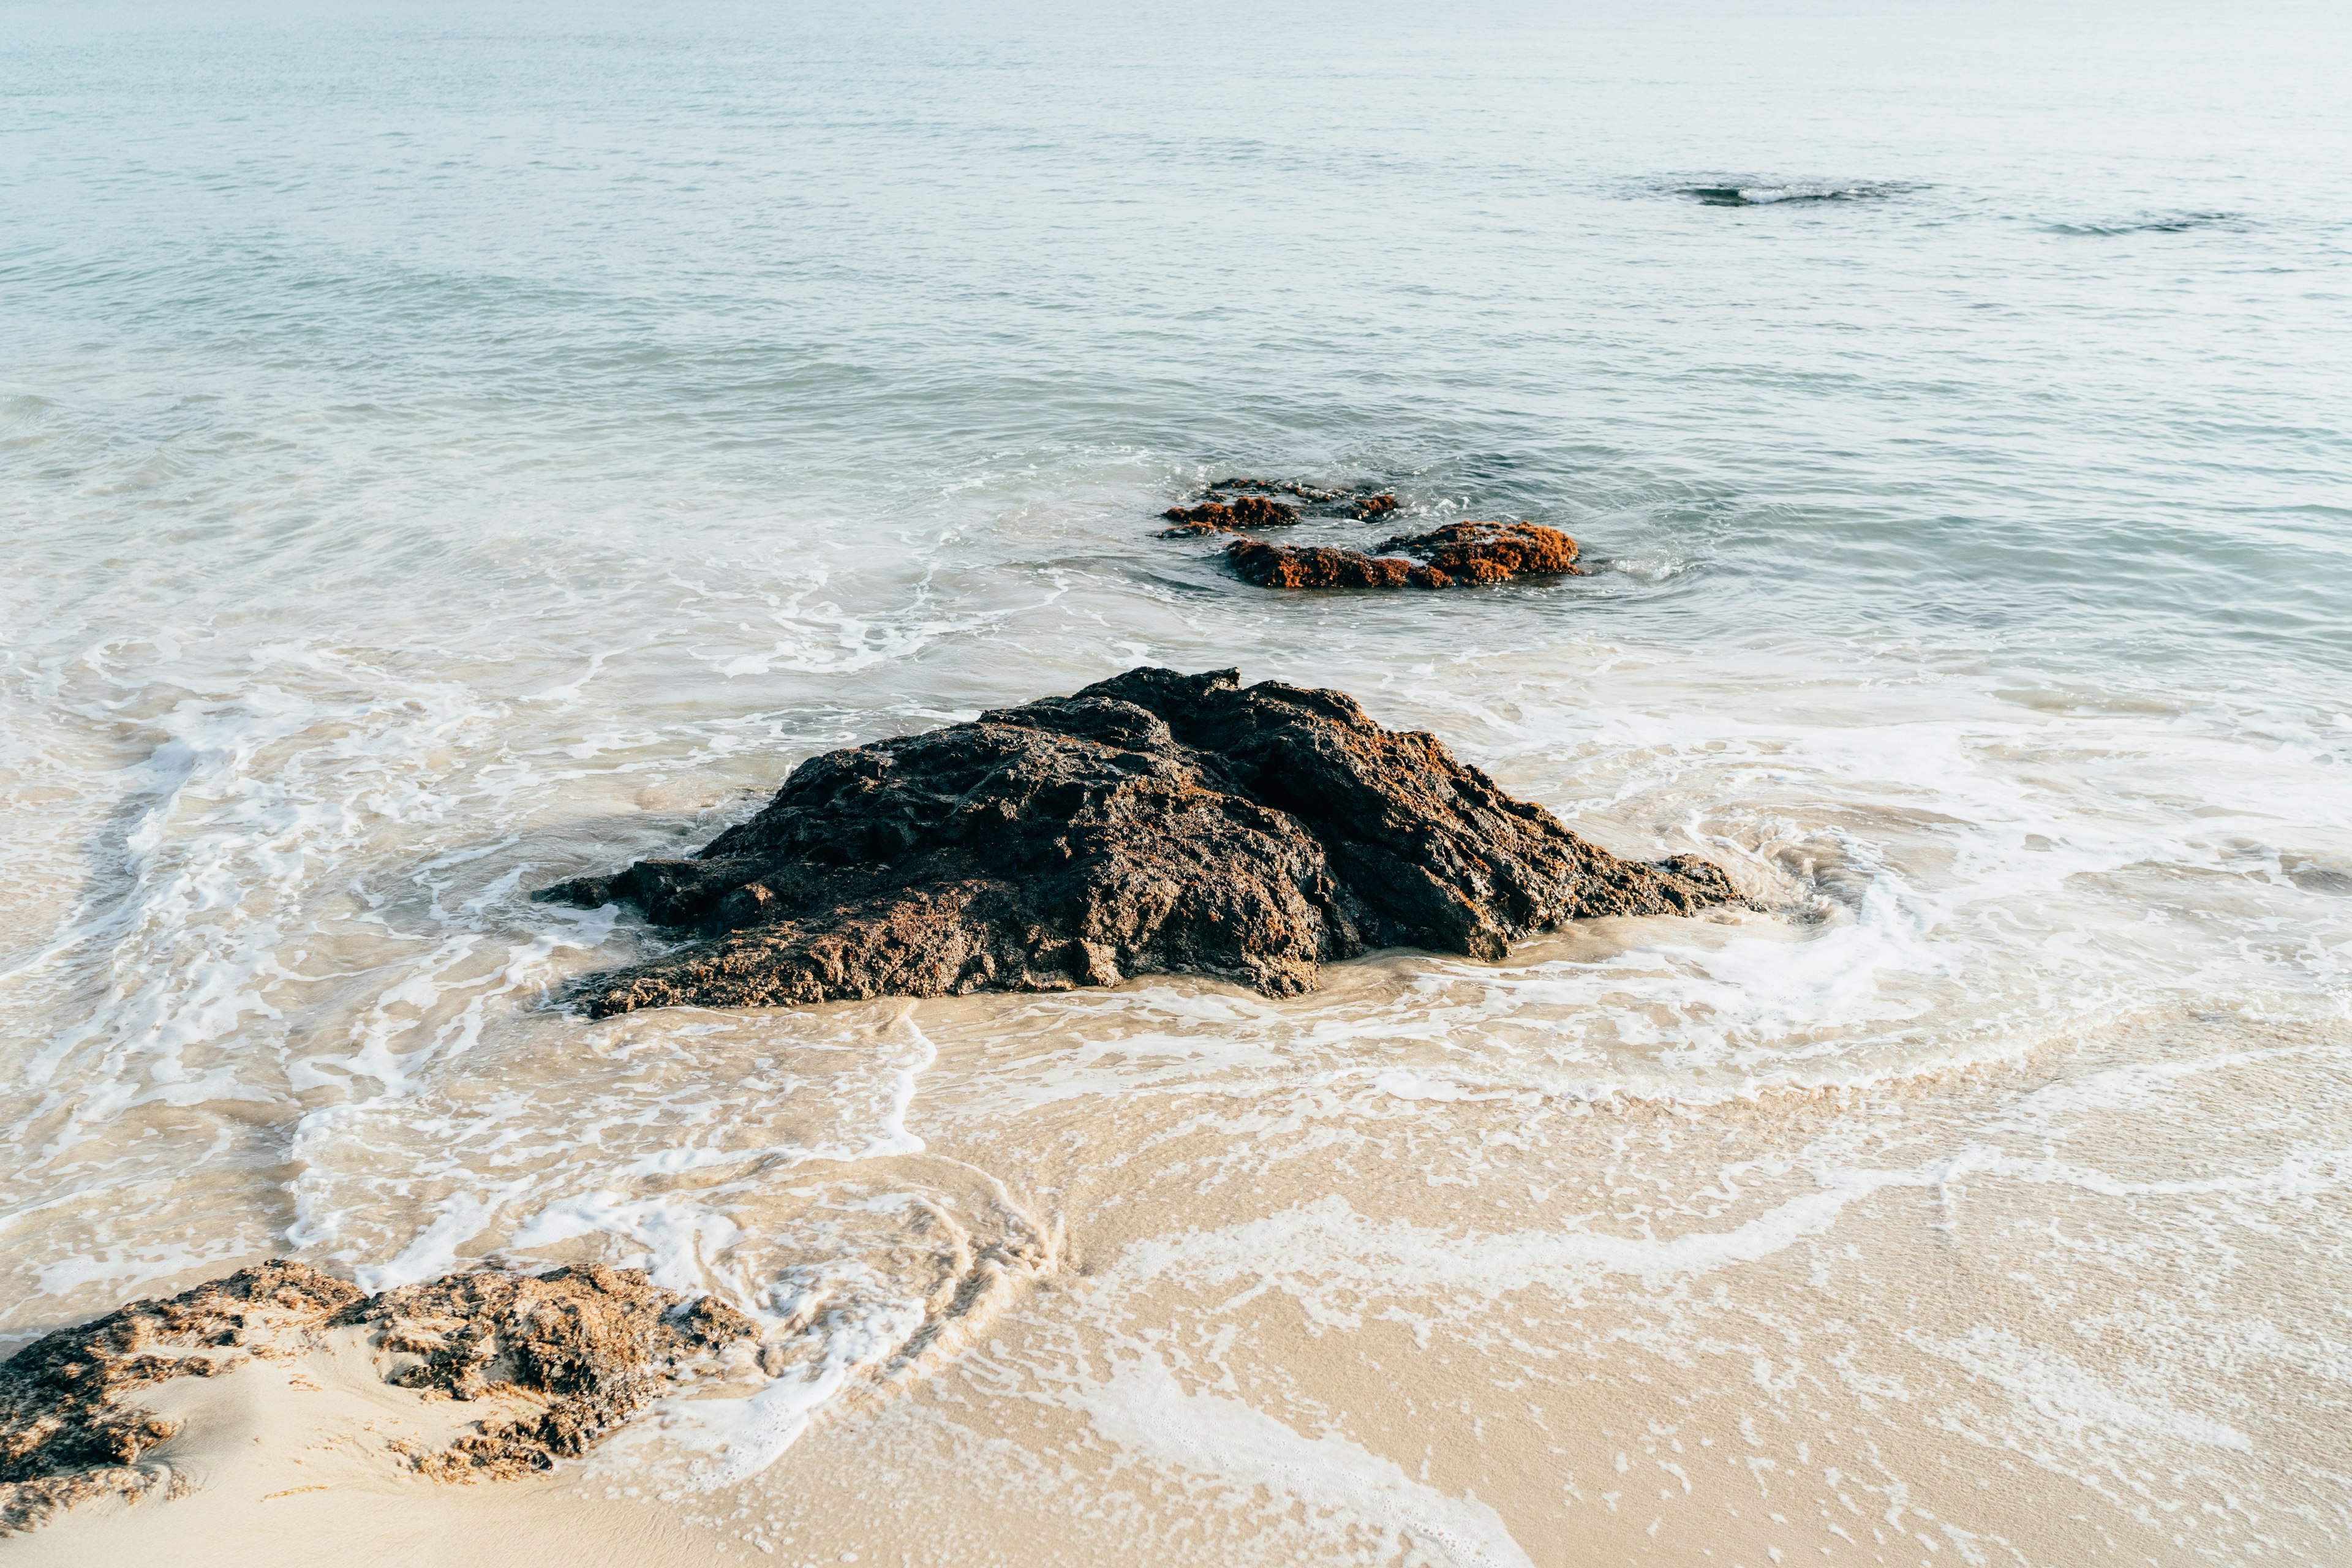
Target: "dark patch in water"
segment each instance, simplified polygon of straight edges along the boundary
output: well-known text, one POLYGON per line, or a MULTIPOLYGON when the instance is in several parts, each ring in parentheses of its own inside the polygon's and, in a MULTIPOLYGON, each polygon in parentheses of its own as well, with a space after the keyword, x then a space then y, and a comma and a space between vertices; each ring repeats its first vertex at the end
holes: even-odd
POLYGON ((1882 199, 1913 188, 1899 184, 1837 184, 1822 183, 1759 180, 1677 186, 1673 193, 1696 199, 1699 204, 1712 206, 1742 207, 1832 203, 1882 199))
POLYGON ((2106 237, 2145 233, 2176 233, 2224 226, 2240 226, 2243 223, 2242 215, 2217 211, 2145 215, 2139 218, 2103 223, 2054 223, 2047 226, 2052 232, 2068 235, 2106 237))

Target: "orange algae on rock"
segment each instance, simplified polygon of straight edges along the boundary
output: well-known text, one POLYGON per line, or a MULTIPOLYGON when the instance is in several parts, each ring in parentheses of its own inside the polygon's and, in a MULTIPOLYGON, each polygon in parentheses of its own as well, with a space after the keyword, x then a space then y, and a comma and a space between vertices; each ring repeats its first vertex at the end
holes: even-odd
POLYGON ((1244 580, 1276 588, 1407 587, 1438 588, 1527 577, 1579 574, 1576 542, 1561 531, 1531 523, 1458 522, 1422 534, 1401 536, 1383 542, 1373 553, 1321 546, 1283 546, 1252 539, 1236 539, 1227 546, 1228 559, 1244 580), (1419 560, 1410 561, 1387 552, 1400 551, 1419 560))
POLYGON ((1577 542, 1560 530, 1528 522, 1463 521, 1422 533, 1391 538, 1377 547, 1380 552, 1402 551, 1425 562, 1433 574, 1453 581, 1494 582, 1518 577, 1580 574, 1577 542))
POLYGON ((1297 509, 1255 495, 1240 495, 1228 503, 1213 499, 1192 508, 1171 507, 1162 515, 1178 526, 1163 531, 1163 537, 1193 535, 1256 527, 1281 526, 1297 521, 1297 509))
POLYGON ((1428 570, 1406 560, 1325 546, 1284 546, 1247 538, 1234 540, 1226 547, 1229 562, 1244 580, 1265 586, 1287 589, 1366 587, 1442 586, 1428 580, 1428 570), (1419 573, 1423 580, 1416 584, 1413 574, 1419 573))

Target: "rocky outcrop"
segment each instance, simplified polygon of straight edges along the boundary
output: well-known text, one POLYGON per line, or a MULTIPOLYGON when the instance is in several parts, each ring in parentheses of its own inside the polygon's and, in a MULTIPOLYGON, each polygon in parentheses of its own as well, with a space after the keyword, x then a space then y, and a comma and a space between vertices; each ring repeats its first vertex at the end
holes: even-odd
POLYGON ((1371 555, 1361 552, 1326 546, 1286 546, 1243 537, 1227 544, 1227 558, 1239 576, 1258 585, 1287 589, 1439 587, 1429 569, 1400 557, 1371 555))
POLYGON ((698 940, 652 963, 584 982, 578 1000, 593 1016, 667 1005, 746 1005, 1115 984, 1129 974, 1176 972, 1225 976, 1277 997, 1313 990, 1321 963, 1401 945, 1497 960, 1521 935, 1594 915, 1675 915, 1739 900, 1721 869, 1696 858, 1625 861, 1573 835, 1541 807, 1514 800, 1427 733, 1384 730, 1343 694, 1268 682, 1241 689, 1232 669, 1192 675, 1148 668, 962 724, 814 757, 799 765, 764 809, 687 859, 642 861, 614 876, 567 882, 536 896, 589 907, 617 900, 698 940))
POLYGON ((1425 533, 1400 536, 1385 541, 1370 553, 1328 547, 1277 545, 1253 539, 1236 539, 1226 548, 1234 570, 1247 581, 1278 588, 1400 587, 1440 588, 1528 577, 1579 574, 1576 542, 1561 531, 1536 524, 1473 521, 1450 524, 1425 533), (1418 562, 1399 558, 1392 551, 1418 558, 1418 562))
POLYGON ((180 1426, 128 1397, 168 1379, 229 1373, 252 1356, 288 1360, 328 1329, 362 1324, 385 1360, 387 1382, 467 1400, 505 1394, 530 1394, 530 1415, 487 1420, 446 1448, 409 1456, 417 1470, 445 1480, 517 1476, 578 1454, 668 1386, 681 1363, 753 1334, 751 1320, 715 1300, 687 1302, 633 1270, 583 1267, 532 1277, 499 1270, 469 1272, 373 1296, 299 1263, 276 1261, 247 1268, 169 1299, 140 1300, 87 1324, 49 1333, 0 1364, 0 1534, 28 1528, 83 1499, 145 1492, 160 1475, 140 1462, 180 1426))
POLYGON ((1460 582, 1495 582, 1518 577, 1580 574, 1577 542, 1560 530, 1528 522, 1462 521, 1421 533, 1390 538, 1376 548, 1381 553, 1401 551, 1425 563, 1436 586, 1460 582))

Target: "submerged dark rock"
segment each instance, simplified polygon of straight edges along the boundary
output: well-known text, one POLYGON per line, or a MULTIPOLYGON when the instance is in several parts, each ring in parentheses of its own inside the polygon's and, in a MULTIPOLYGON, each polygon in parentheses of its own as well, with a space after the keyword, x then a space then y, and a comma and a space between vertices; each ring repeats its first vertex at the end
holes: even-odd
POLYGON ((1305 516, 1347 517, 1362 521, 1394 511, 1398 503, 1393 494, 1323 489, 1290 482, 1231 478, 1216 481, 1195 506, 1172 506, 1161 514, 1174 526, 1162 531, 1161 537, 1182 537, 1293 524, 1305 516), (1296 498, 1297 505, 1270 499, 1277 494, 1296 498))
POLYGON ((1468 521, 1450 524, 1424 533, 1399 536, 1381 542, 1372 553, 1328 547, 1277 545, 1253 539, 1235 539, 1226 549, 1235 571, 1249 582, 1277 588, 1402 587, 1439 588, 1528 577, 1580 574, 1575 540, 1560 531, 1538 524, 1468 521), (1418 558, 1418 563, 1397 557, 1391 551, 1418 558))
POLYGON ((1191 675, 1145 667, 1086 688, 929 732, 823 754, 799 765, 762 812, 684 860, 656 860, 545 889, 536 897, 591 907, 619 900, 701 939, 650 963, 585 981, 579 1000, 594 1016, 668 1005, 746 1005, 1116 984, 1128 974, 1174 972, 1223 975, 1279 997, 1313 990, 1322 963, 1397 945, 1500 960, 1514 939, 1581 917, 1679 914, 1740 900, 1720 868, 1691 857, 1637 864, 1574 836, 1541 807, 1514 800, 1427 733, 1384 730, 1344 694, 1268 682, 1241 689, 1232 669, 1191 675))
POLYGON ((499 1270, 471 1271, 374 1296, 298 1262, 272 1261, 205 1283, 173 1298, 140 1300, 86 1324, 52 1332, 0 1363, 0 1534, 27 1529, 84 1499, 146 1492, 162 1476, 141 1459, 177 1433, 181 1423, 143 1409, 127 1396, 173 1378, 230 1373, 251 1356, 288 1360, 325 1329, 362 1324, 390 1365, 385 1381, 465 1400, 510 1393, 532 1395, 530 1415, 486 1420, 447 1447, 407 1456, 415 1470, 444 1480, 518 1476, 578 1454, 668 1387, 680 1363, 752 1335, 751 1320, 709 1298, 688 1303, 633 1270, 585 1266, 533 1277, 499 1270))

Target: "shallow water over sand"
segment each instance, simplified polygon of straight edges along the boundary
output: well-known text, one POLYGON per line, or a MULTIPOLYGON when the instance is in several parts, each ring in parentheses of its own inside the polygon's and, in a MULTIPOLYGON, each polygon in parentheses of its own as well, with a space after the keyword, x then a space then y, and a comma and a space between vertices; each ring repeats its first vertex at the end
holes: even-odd
MULTIPOLYGON (((1045 8, 970 21, 869 5, 852 13, 364 13, 24 11, 0 107, 0 525, 10 545, 0 684, 1 1328, 17 1338, 274 1254, 384 1285, 478 1261, 632 1260, 764 1315, 777 1380, 751 1404, 667 1409, 579 1468, 494 1504, 553 1532, 609 1491, 673 1552, 964 1562, 1891 1562, 2326 1561, 2352 1531, 2344 1219, 2352 1147, 2352 563, 2343 28, 2325 9, 1771 16, 1717 7, 1418 19, 1245 11, 1117 25, 1045 8), (1765 909, 1709 921, 1595 922, 1488 965, 1386 952, 1293 1002, 1171 978, 1076 994, 575 1019, 549 990, 658 944, 635 921, 529 903, 531 888, 707 840, 808 755, 1077 686, 1140 661, 1344 688, 1386 724, 1422 728, 1612 850, 1716 858, 1765 909), (1152 513, 1220 472, 1392 486, 1412 520, 1524 516, 1575 533, 1593 576, 1479 593, 1281 598, 1234 584, 1208 544, 1153 539, 1152 513)), ((58 1527, 21 1550, 89 1562, 212 1505, 198 1498, 58 1527)), ((356 1475, 267 1517, 329 1521, 383 1480, 356 1475)))

